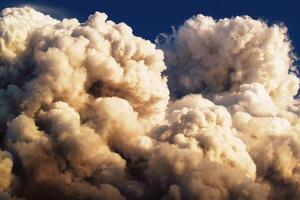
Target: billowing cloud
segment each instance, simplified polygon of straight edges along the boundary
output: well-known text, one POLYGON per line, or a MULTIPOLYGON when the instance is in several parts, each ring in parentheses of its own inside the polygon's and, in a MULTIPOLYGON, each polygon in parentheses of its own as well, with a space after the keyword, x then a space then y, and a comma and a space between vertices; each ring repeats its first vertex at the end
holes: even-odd
POLYGON ((0 151, 0 173, 1 177, 0 186, 0 191, 2 191, 8 187, 9 187, 11 180, 11 175, 13 163, 10 155, 6 152, 0 151))
MULTIPOLYGON (((230 113, 231 125, 231 132, 225 134, 228 139, 230 135, 235 136, 229 139, 227 143, 221 142, 217 143, 218 136, 224 134, 224 129, 215 133, 211 130, 207 132, 213 136, 216 148, 221 149, 229 143, 231 151, 225 150, 227 154, 235 149, 239 154, 235 153, 228 156, 234 163, 230 165, 244 167, 238 163, 245 164, 248 174, 251 168, 250 161, 253 161, 257 182, 268 186, 267 199, 298 199, 300 190, 299 168, 300 164, 299 149, 299 105, 298 100, 294 98, 299 88, 299 81, 295 74, 291 73, 294 69, 293 63, 294 59, 291 44, 287 36, 287 29, 282 25, 276 25, 268 26, 265 22, 245 16, 229 19, 225 18, 217 21, 209 17, 198 15, 188 20, 170 35, 161 34, 157 41, 158 45, 164 50, 171 96, 175 100, 179 97, 192 93, 196 94, 200 93, 220 107, 221 106, 230 113), (241 140, 240 146, 245 148, 235 148, 239 142, 234 137, 241 140), (247 152, 252 160, 247 159, 247 152), (246 149, 244 154, 242 149, 246 149)), ((191 106, 201 108, 201 100, 195 100, 189 95, 170 104, 171 113, 182 107, 187 115, 191 106)), ((222 122, 227 114, 221 113, 222 119, 217 121, 218 117, 206 117, 211 122, 218 121, 222 122)), ((192 138, 189 134, 195 131, 178 131, 177 127, 175 131, 179 134, 183 133, 188 136, 188 142, 192 138)), ((194 127, 204 118, 199 116, 188 127, 194 127)), ((185 123, 184 118, 180 115, 179 124, 185 123)), ((196 131, 195 135, 206 134, 202 131, 196 131)), ((200 111, 201 115, 208 116, 206 111, 200 111)), ((212 103, 204 109, 216 107, 212 103)), ((220 126, 217 122, 213 127, 215 129, 220 126)), ((174 122, 172 126, 177 126, 178 122, 174 122)), ((174 128, 170 128, 172 133, 174 135, 174 128)), ((263 199, 263 197, 256 197, 253 199, 263 199)), ((213 197, 198 199, 214 199, 213 197)), ((199 144, 206 140, 200 139, 199 144)), ((218 197, 217 199, 229 199, 218 197)))
MULTIPOLYGON (((132 29, 123 23, 117 24, 107 20, 107 15, 100 13, 95 13, 82 25, 75 19, 56 20, 30 8, 8 8, 2 11, 0 22, 1 30, 0 44, 1 48, 1 89, 0 93, 1 117, 1 133, 4 143, 3 148, 11 152, 16 164, 14 173, 20 182, 20 187, 10 193, 30 199, 125 199, 126 192, 134 195, 141 192, 134 187, 126 188, 129 183, 142 187, 138 181, 131 178, 127 171, 127 159, 136 159, 143 158, 145 152, 152 148, 152 140, 144 135, 163 121, 169 97, 166 78, 160 75, 166 67, 163 61, 163 52, 156 49, 154 44, 132 34, 132 29)), ((10 178, 12 170, 12 159, 1 152, 1 170, 5 179, 1 179, 1 191, 10 186, 10 178)))
POLYGON ((275 102, 283 106, 290 102, 298 88, 298 79, 287 72, 292 69, 293 59, 290 42, 287 37, 287 29, 281 25, 274 25, 270 27, 262 21, 254 20, 249 17, 237 17, 230 19, 225 18, 217 21, 210 17, 199 15, 188 20, 176 30, 170 36, 162 34, 158 39, 158 43, 165 52, 168 69, 170 91, 175 97, 182 96, 191 93, 200 93, 214 94, 222 92, 236 92, 242 84, 258 83, 264 86, 265 90, 268 92, 275 102))
POLYGON ((155 44, 133 35, 130 27, 123 23, 117 24, 107 19, 106 15, 98 12, 90 16, 86 22, 80 23, 75 19, 58 20, 27 7, 3 9, 0 19, 0 174, 0 199, 8 199, 117 200, 153 199, 174 200, 227 200, 231 199, 260 200, 298 199, 300 192, 300 132, 299 103, 294 97, 298 90, 298 78, 289 72, 293 67, 293 57, 286 27, 279 25, 269 26, 262 21, 254 20, 249 17, 239 17, 216 21, 211 18, 200 15, 188 20, 170 35, 161 35, 155 44))

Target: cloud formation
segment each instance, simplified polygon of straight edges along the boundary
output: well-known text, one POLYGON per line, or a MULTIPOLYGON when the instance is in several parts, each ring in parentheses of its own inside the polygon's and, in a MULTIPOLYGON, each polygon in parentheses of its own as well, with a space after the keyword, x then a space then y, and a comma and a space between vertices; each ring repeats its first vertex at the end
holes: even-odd
POLYGON ((161 35, 155 44, 133 35, 130 27, 123 23, 117 24, 107 19, 105 14, 97 12, 82 24, 75 19, 56 20, 28 7, 3 9, 0 20, 0 200, 5 199, 110 200, 160 199, 165 200, 227 200, 231 199, 262 200, 298 199, 300 192, 300 143, 298 134, 300 130, 299 103, 294 97, 298 90, 299 84, 297 77, 289 71, 293 69, 292 48, 287 36, 287 29, 281 25, 268 26, 265 22, 245 17, 217 20, 200 15, 191 18, 170 35, 161 35))
MULTIPOLYGON (((281 25, 268 26, 265 22, 252 19, 248 16, 217 20, 202 15, 198 15, 188 20, 170 35, 161 34, 157 40, 158 45, 164 50, 171 96, 175 101, 174 105, 178 104, 189 112, 189 105, 195 106, 199 100, 193 100, 192 97, 201 94, 219 106, 224 106, 230 114, 231 123, 228 127, 237 132, 232 135, 241 140, 246 153, 234 146, 230 147, 238 152, 234 165, 232 162, 229 166, 238 166, 238 161, 245 165, 246 169, 251 169, 250 164, 246 164, 247 152, 254 163, 255 182, 268 187, 263 193, 256 192, 256 194, 267 194, 266 199, 298 199, 300 190, 299 179, 299 111, 298 100, 294 98, 299 88, 299 81, 295 74, 290 72, 295 69, 293 65, 294 59, 291 44, 287 36, 287 29, 281 25), (177 103, 188 98, 191 103, 177 103), (177 98, 188 94, 178 102, 177 98), (196 94, 191 96, 190 92, 196 94)), ((212 136, 217 142, 217 136, 225 132, 221 130, 212 136)), ((209 121, 217 121, 218 117, 211 117, 209 121)), ((220 142, 217 147, 225 146, 225 142, 220 142)), ((257 196, 253 199, 265 199, 257 196)), ((172 103, 169 108, 173 113, 172 103)), ((196 117, 198 122, 203 117, 196 117)), ((219 196, 217 199, 228 199, 219 196)), ((195 125, 194 120, 189 127, 195 125)), ((205 198, 200 199, 214 199, 213 197, 205 198)), ((228 115, 222 113, 223 118, 228 115)), ((183 124, 183 117, 179 119, 183 124)), ((231 134, 226 133, 226 138, 231 134)), ((227 155, 230 150, 226 149, 227 155)), ((217 123, 214 127, 219 127, 217 123)), ((198 135, 201 131, 196 131, 198 135)), ((202 110, 201 115, 205 114, 202 110)), ((231 137, 230 142, 234 141, 231 137)), ((207 132, 212 134, 211 130, 207 132)), ((230 156, 231 160, 234 154, 230 156)))
POLYGON ((217 93, 228 92, 237 92, 241 85, 246 84, 257 83, 261 84, 274 100, 276 103, 285 105, 293 100, 293 96, 298 89, 298 80, 295 76, 288 73, 291 68, 292 70, 293 58, 291 44, 287 37, 287 28, 282 25, 272 25, 271 27, 262 21, 258 20, 254 20, 247 16, 229 19, 227 18, 216 21, 212 18, 201 15, 196 16, 187 20, 181 27, 170 36, 162 34, 158 39, 158 43, 165 52, 168 69, 170 91, 176 98, 191 93, 205 93, 213 95, 217 93))

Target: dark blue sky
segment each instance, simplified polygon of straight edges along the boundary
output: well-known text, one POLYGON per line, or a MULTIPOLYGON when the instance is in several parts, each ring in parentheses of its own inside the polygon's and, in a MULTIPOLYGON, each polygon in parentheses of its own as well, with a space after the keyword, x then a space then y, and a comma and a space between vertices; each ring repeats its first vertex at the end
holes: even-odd
POLYGON ((296 0, 287 0, 283 1, 277 0, 172 0, 115 0, 47 0, 34 0, 30 1, 8 0, 0 0, 0 9, 9 6, 16 6, 24 4, 30 4, 38 6, 44 6, 45 10, 51 8, 49 12, 59 18, 64 17, 75 17, 80 19, 80 21, 85 21, 88 16, 96 11, 104 12, 108 14, 110 19, 116 22, 125 22, 133 28, 135 34, 153 41, 158 34, 162 32, 171 32, 171 26, 177 26, 183 23, 184 20, 196 14, 200 13, 218 18, 230 17, 238 15, 248 15, 254 18, 260 18, 272 23, 279 23, 283 22, 289 29, 289 34, 298 55, 300 55, 300 5, 300 1, 296 0))

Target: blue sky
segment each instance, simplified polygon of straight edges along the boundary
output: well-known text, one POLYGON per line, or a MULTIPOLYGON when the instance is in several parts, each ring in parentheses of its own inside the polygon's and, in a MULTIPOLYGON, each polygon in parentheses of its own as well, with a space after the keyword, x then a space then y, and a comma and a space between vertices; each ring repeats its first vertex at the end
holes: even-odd
POLYGON ((153 0, 149 1, 145 0, 68 0, 51 0, 46 1, 40 0, 25 1, 13 0, 0 0, 0 8, 11 6, 25 5, 25 4, 39 7, 43 9, 58 18, 69 17, 75 17, 84 22, 88 16, 96 11, 104 12, 108 14, 110 19, 116 22, 125 22, 133 28, 135 34, 153 41, 158 34, 164 32, 170 33, 172 26, 177 26, 183 23, 184 20, 194 15, 199 13, 217 18, 231 17, 238 15, 248 15, 254 18, 260 18, 265 20, 269 23, 283 23, 289 28, 289 35, 293 42, 297 55, 300 55, 300 14, 299 10, 300 4, 299 0, 287 0, 283 1, 275 0, 189 0, 153 0))

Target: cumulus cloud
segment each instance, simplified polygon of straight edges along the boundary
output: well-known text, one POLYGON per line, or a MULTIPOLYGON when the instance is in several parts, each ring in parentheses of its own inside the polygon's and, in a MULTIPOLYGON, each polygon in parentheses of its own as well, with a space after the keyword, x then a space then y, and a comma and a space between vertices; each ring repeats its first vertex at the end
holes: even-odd
POLYGON ((278 104, 286 105, 292 98, 295 93, 298 89, 298 79, 287 72, 292 69, 293 59, 290 42, 287 37, 287 28, 281 25, 274 25, 270 27, 262 21, 258 20, 254 20, 247 16, 229 19, 227 18, 216 21, 212 18, 201 15, 197 15, 187 21, 169 36, 163 34, 156 40, 164 51, 166 56, 166 63, 168 67, 169 82, 170 90, 174 97, 183 96, 190 93, 202 93, 213 94, 223 92, 236 92, 242 84, 258 83, 262 85, 278 104))
MULTIPOLYGON (((20 196, 30 199, 125 199, 126 192, 133 196, 140 193, 141 184, 136 180, 131 178, 126 169, 127 159, 136 159, 143 158, 145 153, 152 148, 152 140, 144 135, 163 121, 169 97, 166 79, 160 74, 166 67, 163 61, 163 52, 150 42, 133 35, 131 28, 123 23, 117 24, 108 20, 104 13, 94 13, 86 22, 81 24, 75 19, 66 19, 59 21, 25 6, 24 8, 8 8, 2 11, 0 22, 1 30, 1 94, 1 133, 4 143, 3 147, 12 153, 17 166, 14 173, 21 181, 20 196), (129 183, 133 183, 133 187, 126 188, 129 183)), ((10 186, 13 160, 4 153, 1 157, 1 173, 5 179, 1 179, 1 191, 10 186)))
MULTIPOLYGON (((224 129, 217 132, 208 131, 216 143, 216 147, 220 149, 230 144, 230 148, 225 150, 227 157, 234 161, 232 166, 244 167, 239 162, 248 166, 246 160, 253 162, 256 176, 255 182, 267 186, 267 190, 257 194, 267 194, 267 199, 298 199, 300 190, 299 183, 299 123, 298 100, 294 98, 299 88, 299 81, 295 74, 291 73, 294 69, 293 63, 294 59, 291 44, 287 36, 287 28, 282 25, 275 25, 269 26, 261 20, 255 20, 247 16, 217 20, 201 15, 197 15, 188 20, 170 35, 163 34, 158 37, 157 43, 165 53, 165 60, 168 67, 167 72, 171 96, 175 101, 167 108, 173 111, 183 106, 187 115, 189 108, 204 100, 191 100, 191 95, 181 98, 186 103, 179 103, 176 99, 191 93, 200 94, 209 99, 215 104, 224 108, 230 115, 231 122, 229 126, 231 130, 226 136, 232 135, 228 142, 217 142, 218 135, 225 134, 224 129), (228 154, 238 149, 239 154, 228 154), (238 143, 244 148, 235 148, 238 143)), ((204 118, 199 116, 187 128, 194 127, 204 118)), ((185 122, 181 116, 172 126, 185 122)), ((177 131, 181 134, 186 132, 171 128, 171 136, 177 131)), ((211 117, 210 122, 218 121, 218 117, 211 117)), ((202 197, 198 199, 215 199, 212 197, 202 197)), ((228 197, 217 197, 216 199, 228 199, 228 197)), ((228 115, 222 112, 223 120, 228 115)), ((244 174, 249 174, 250 166, 244 174)), ((262 195, 253 199, 263 199, 262 195)), ((201 110, 201 116, 207 112, 201 110)), ((217 122, 212 128, 218 128, 217 122)), ((208 107, 214 107, 211 102, 208 107)), ((196 131, 198 135, 204 132, 196 131)), ((189 140, 195 136, 188 136, 189 140)), ((199 110, 202 106, 196 106, 199 110)), ((200 143, 206 140, 200 139, 200 143)), ((193 133, 194 130, 186 133, 193 133)))
POLYGON ((293 56, 285 27, 281 25, 269 26, 262 21, 245 17, 217 20, 200 15, 191 18, 171 34, 158 36, 157 44, 133 35, 130 27, 123 23, 117 24, 107 19, 105 14, 96 12, 82 24, 76 19, 58 20, 27 7, 3 9, 0 20, 0 199, 21 199, 34 200, 38 199, 87 200, 97 199, 110 200, 160 199, 165 200, 224 200, 231 199, 260 200, 298 199, 300 192, 300 132, 299 103, 294 97, 298 90, 298 78, 289 72, 293 69, 293 56))

